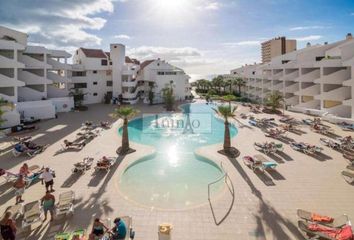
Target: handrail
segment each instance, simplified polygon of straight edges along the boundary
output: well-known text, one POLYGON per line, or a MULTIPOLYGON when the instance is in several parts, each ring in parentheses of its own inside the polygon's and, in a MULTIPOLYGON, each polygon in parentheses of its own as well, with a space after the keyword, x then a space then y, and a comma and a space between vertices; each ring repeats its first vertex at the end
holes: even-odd
POLYGON ((230 177, 223 167, 222 163, 221 161, 220 166, 221 168, 224 173, 221 177, 214 181, 208 184, 208 199, 212 213, 214 221, 216 225, 219 225, 227 218, 231 211, 234 203, 235 198, 234 193, 235 195, 234 187, 230 177), (223 179, 225 179, 225 183, 227 186, 232 196, 232 200, 230 206, 227 211, 225 215, 218 221, 216 218, 210 197, 210 186, 222 180, 223 179), (230 183, 230 186, 227 181, 228 179, 230 183))
POLYGON ((210 186, 217 183, 218 182, 225 178, 225 182, 226 181, 227 173, 224 169, 221 161, 220 165, 221 169, 224 173, 223 175, 216 180, 212 182, 211 181, 208 185, 208 200, 210 200, 210 186))

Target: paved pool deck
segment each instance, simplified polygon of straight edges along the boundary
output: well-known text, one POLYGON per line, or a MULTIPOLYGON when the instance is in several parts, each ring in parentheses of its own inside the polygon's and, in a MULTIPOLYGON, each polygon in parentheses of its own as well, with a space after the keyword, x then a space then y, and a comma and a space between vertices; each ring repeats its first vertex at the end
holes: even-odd
MULTIPOLYGON (((197 153, 222 164, 229 177, 228 183, 233 186, 234 192, 228 190, 220 197, 211 197, 211 205, 206 198, 205 205, 189 209, 179 210, 165 210, 141 206, 128 200, 118 189, 119 176, 130 163, 154 151, 152 147, 130 143, 137 152, 123 157, 118 157, 117 162, 109 172, 95 174, 92 170, 83 175, 72 174, 71 170, 74 163, 88 156, 98 159, 104 155, 117 157, 115 152, 121 141, 116 130, 123 124, 121 120, 114 122, 111 129, 102 131, 97 137, 80 151, 58 152, 64 139, 73 140, 85 120, 97 122, 103 120, 115 121, 109 116, 115 106, 99 104, 90 106, 87 112, 73 112, 59 114, 58 118, 38 123, 39 129, 31 134, 36 143, 50 145, 45 152, 30 159, 25 157, 13 158, 8 139, 1 139, 1 146, 6 149, 0 156, 0 167, 16 172, 25 161, 30 165, 50 166, 56 170, 55 187, 56 198, 62 192, 73 190, 76 196, 75 213, 72 217, 59 218, 52 222, 47 221, 35 228, 29 233, 18 233, 18 239, 52 239, 55 233, 83 228, 89 231, 93 218, 113 219, 117 216, 130 215, 133 219, 133 226, 136 233, 135 239, 158 240, 157 227, 159 223, 173 223, 172 240, 220 240, 303 239, 297 227, 296 209, 300 208, 334 216, 346 214, 354 218, 354 195, 353 186, 344 181, 340 173, 348 164, 341 154, 326 147, 320 156, 312 157, 295 151, 284 141, 284 153, 271 156, 279 165, 276 171, 257 175, 242 162, 242 156, 260 153, 253 148, 253 142, 271 141, 258 127, 250 127, 247 121, 241 119, 235 123, 239 130, 238 135, 232 139, 232 145, 239 149, 241 153, 240 158, 230 159, 216 152, 223 147, 219 144, 197 149, 197 153)), ((0 213, 4 212, 5 208, 15 203, 14 193, 11 189, 11 184, 4 183, 0 185, 0 213)), ((312 132, 308 127, 302 127, 303 134, 288 133, 287 137, 296 141, 302 141, 319 145, 320 134, 312 132)), ((44 193, 44 186, 38 183, 29 187, 23 196, 25 203, 40 199, 44 193)), ((147 106, 142 104, 135 106, 143 113, 159 113, 163 111, 162 106, 147 106)), ((336 135, 345 136, 349 134, 332 124, 326 123, 335 129, 336 135)), ((304 114, 286 113, 298 119, 308 118, 304 114)), ((249 113, 249 108, 240 106, 237 113, 249 113)), ((253 114, 258 118, 270 116, 263 114, 253 114)))

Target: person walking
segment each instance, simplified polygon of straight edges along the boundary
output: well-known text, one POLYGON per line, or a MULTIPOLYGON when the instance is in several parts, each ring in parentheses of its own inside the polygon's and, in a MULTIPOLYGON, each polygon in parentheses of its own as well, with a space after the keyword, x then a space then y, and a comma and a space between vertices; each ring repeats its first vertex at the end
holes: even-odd
POLYGON ((20 174, 18 178, 15 182, 13 186, 15 188, 16 204, 23 202, 22 195, 23 195, 25 190, 25 186, 26 184, 23 176, 21 175, 20 174))
POLYGON ((42 174, 42 185, 44 181, 46 191, 49 191, 50 188, 50 192, 54 192, 55 190, 53 188, 54 181, 54 177, 49 168, 47 167, 42 174))
POLYGON ((46 191, 46 194, 42 197, 41 202, 42 207, 43 205, 44 215, 45 217, 43 221, 46 221, 47 219, 47 214, 49 210, 51 216, 51 220, 49 221, 53 221, 54 217, 55 203, 55 196, 50 193, 50 191, 46 191))
POLYGON ((3 240, 15 240, 16 232, 16 226, 14 220, 12 220, 12 214, 9 210, 8 212, 6 212, 0 222, 0 228, 1 236, 3 240))

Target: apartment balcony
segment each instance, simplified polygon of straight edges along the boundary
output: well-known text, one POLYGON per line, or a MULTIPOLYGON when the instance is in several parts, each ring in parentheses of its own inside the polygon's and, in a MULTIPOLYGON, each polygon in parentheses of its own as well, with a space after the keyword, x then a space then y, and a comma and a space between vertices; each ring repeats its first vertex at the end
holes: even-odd
POLYGON ((295 105, 299 104, 299 96, 293 96, 289 98, 286 98, 285 101, 288 106, 289 105, 295 105))
POLYGON ((328 112, 328 113, 333 115, 337 117, 347 118, 351 118, 351 106, 342 105, 338 105, 330 108, 325 108, 324 111, 328 112))
MULTIPOLYGON (((315 96, 320 94, 320 85, 318 84, 316 84, 301 90, 301 95, 310 96, 315 96)), ((300 91, 298 91, 293 94, 297 95, 300 95, 300 91)))
POLYGON ((350 59, 343 62, 343 66, 353 66, 354 64, 354 57, 350 59))
POLYGON ((352 98, 348 98, 348 99, 342 101, 342 104, 348 106, 352 106, 353 104, 354 103, 352 98))
POLYGON ((322 77, 315 80, 314 79, 314 83, 333 84, 340 85, 346 80, 350 78, 350 70, 348 69, 344 69, 337 71, 328 75, 322 76, 322 77))
POLYGON ((320 73, 320 69, 315 69, 317 70, 314 70, 308 73, 302 75, 297 78, 296 78, 292 81, 299 82, 312 82, 316 79, 320 78, 321 74, 320 73))
POLYGON ((15 49, 16 50, 25 50, 25 46, 14 41, 1 40, 0 38, 0 49, 7 50, 11 50, 15 49))
POLYGON ((19 80, 26 83, 26 85, 36 85, 47 84, 51 84, 54 82, 46 78, 35 74, 28 71, 26 71, 22 70, 24 71, 19 71, 19 75, 18 76, 19 80))
POLYGON ((284 83, 282 82, 280 83, 279 83, 273 86, 273 90, 278 91, 282 91, 284 87, 284 83))
POLYGON ((289 62, 282 65, 284 69, 285 68, 297 68, 298 62, 296 60, 293 60, 289 61, 289 62))
POLYGON ((68 64, 62 63, 51 58, 47 58, 47 63, 52 66, 52 69, 57 70, 70 70, 71 68, 72 67, 68 64))
POLYGON ((35 69, 42 68, 51 68, 52 66, 42 61, 40 61, 35 58, 31 57, 27 55, 19 55, 18 57, 20 62, 24 63, 25 64, 25 68, 31 68, 35 69))
POLYGON ((299 83, 296 83, 292 84, 288 86, 287 85, 284 89, 285 92, 289 93, 293 93, 299 91, 299 83))
POLYGON ((134 80, 136 81, 122 81, 122 87, 136 87, 138 82, 139 81, 134 80))
POLYGON ((62 50, 50 50, 50 57, 55 58, 70 58, 71 56, 72 55, 67 52, 62 50))
POLYGON ((326 58, 322 59, 322 60, 315 63, 313 64, 317 67, 339 67, 343 66, 342 61, 342 59, 336 59, 338 58, 331 59, 327 59, 326 58))
POLYGON ((337 88, 327 92, 322 92, 322 93, 315 96, 315 99, 322 100, 342 101, 351 97, 351 88, 347 87, 340 87, 338 88, 337 88))
POLYGON ((296 106, 296 107, 308 109, 315 109, 319 110, 321 106, 320 105, 320 100, 309 100, 311 101, 304 102, 297 105, 296 106))
POLYGON ((273 80, 278 80, 283 76, 283 72, 278 72, 280 73, 273 74, 272 79, 273 80))
POLYGON ((349 86, 353 87, 354 83, 354 78, 350 79, 345 81, 344 80, 342 84, 344 85, 342 86, 349 86))
POLYGON ((272 84, 271 81, 266 81, 268 82, 263 83, 263 88, 267 89, 271 89, 272 84))
POLYGON ((86 82, 88 81, 88 77, 86 76, 72 76, 71 81, 73 83, 81 83, 86 82))
POLYGON ((5 57, 5 56, 0 55, 0 68, 24 68, 25 66, 24 64, 13 59, 5 57))
POLYGON ((297 78, 298 78, 299 74, 299 71, 297 70, 292 72, 288 74, 287 74, 280 78, 280 80, 288 81, 292 81, 297 78))
POLYGON ((47 78, 52 81, 56 83, 67 83, 72 82, 71 79, 68 78, 64 76, 62 76, 53 72, 48 72, 47 74, 47 78))
POLYGON ((1 74, 0 75, 0 87, 18 87, 25 86, 25 83, 21 81, 16 80, 18 79, 11 78, 5 75, 1 74))
POLYGON ((38 90, 28 87, 20 87, 22 88, 18 88, 18 96, 19 102, 36 101, 38 101, 42 99, 47 97, 45 92, 38 91, 38 90))

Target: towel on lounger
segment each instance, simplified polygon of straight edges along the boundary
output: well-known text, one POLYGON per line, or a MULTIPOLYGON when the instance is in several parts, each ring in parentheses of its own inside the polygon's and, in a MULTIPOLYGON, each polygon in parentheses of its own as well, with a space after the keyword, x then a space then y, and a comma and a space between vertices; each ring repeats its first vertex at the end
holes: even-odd
POLYGON ((317 222, 328 223, 332 223, 334 219, 332 217, 320 215, 315 213, 312 213, 311 216, 311 221, 317 222))
POLYGON ((308 227, 309 230, 316 232, 320 232, 328 236, 337 240, 353 240, 353 234, 351 226, 347 225, 341 228, 332 228, 324 226, 317 224, 309 224, 308 227))

